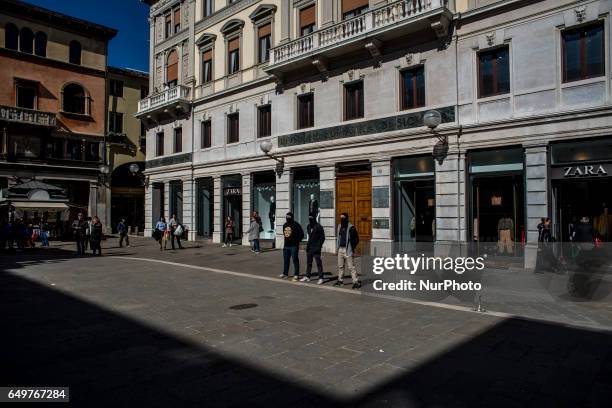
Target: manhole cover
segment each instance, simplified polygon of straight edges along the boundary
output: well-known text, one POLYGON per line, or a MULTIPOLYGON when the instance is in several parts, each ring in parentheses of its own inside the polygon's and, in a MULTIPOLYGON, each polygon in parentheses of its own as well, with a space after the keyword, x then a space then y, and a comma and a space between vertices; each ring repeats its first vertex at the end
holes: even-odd
POLYGON ((229 309, 236 310, 241 310, 253 308, 257 307, 259 305, 252 303, 249 303, 245 304, 241 304, 230 306, 229 309))

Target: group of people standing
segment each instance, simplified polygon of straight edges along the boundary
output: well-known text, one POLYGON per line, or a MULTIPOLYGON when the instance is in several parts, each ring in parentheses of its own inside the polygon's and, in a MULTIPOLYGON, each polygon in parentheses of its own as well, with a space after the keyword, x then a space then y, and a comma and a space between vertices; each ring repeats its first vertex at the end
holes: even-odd
POLYGON ((156 224, 153 233, 153 237, 159 244, 160 251, 166 250, 168 241, 171 241, 172 250, 176 249, 175 240, 179 249, 184 249, 181 243, 181 237, 185 230, 184 226, 179 221, 176 214, 172 214, 172 215, 168 223, 163 215, 156 224))
POLYGON ((103 237, 103 227, 98 216, 84 218, 83 213, 78 213, 76 218, 73 222, 71 227, 72 229, 74 238, 76 242, 77 252, 78 255, 85 255, 89 245, 93 255, 102 256, 101 242, 103 237))
POLYGON ((26 221, 20 218, 9 221, 4 220, 0 221, 0 252, 7 251, 13 251, 16 247, 20 250, 27 248, 35 248, 36 242, 40 241, 43 247, 49 246, 49 226, 45 219, 35 218, 26 222, 26 221))

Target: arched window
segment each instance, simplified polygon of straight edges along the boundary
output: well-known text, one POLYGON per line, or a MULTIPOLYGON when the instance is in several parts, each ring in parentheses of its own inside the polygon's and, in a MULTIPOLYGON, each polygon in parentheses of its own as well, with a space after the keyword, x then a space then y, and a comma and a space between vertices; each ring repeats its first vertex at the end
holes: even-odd
POLYGON ((25 27, 20 30, 19 50, 24 53, 33 54, 33 32, 29 28, 25 27))
POLYGON ((35 49, 34 50, 35 54, 42 57, 46 57, 47 35, 43 32, 37 32, 34 39, 34 41, 35 49))
POLYGON ((69 62, 73 64, 80 65, 81 63, 81 54, 82 48, 80 42, 74 40, 70 42, 69 47, 69 62))
POLYGON ((167 62, 166 81, 169 87, 177 86, 178 82, 178 53, 173 49, 168 55, 167 62))
POLYGON ((19 32, 17 27, 13 23, 8 23, 5 27, 5 48, 14 50, 18 50, 18 44, 19 32))
POLYGON ((70 83, 65 86, 63 90, 63 103, 62 107, 64 112, 74 113, 79 114, 88 114, 88 96, 85 90, 81 85, 74 83, 70 83))

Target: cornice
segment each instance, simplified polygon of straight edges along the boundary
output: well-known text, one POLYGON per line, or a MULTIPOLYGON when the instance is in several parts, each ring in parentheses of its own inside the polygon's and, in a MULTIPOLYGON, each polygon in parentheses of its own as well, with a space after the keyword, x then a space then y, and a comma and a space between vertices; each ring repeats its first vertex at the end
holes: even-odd
POLYGON ((213 13, 213 14, 202 19, 197 22, 195 26, 195 32, 198 33, 203 30, 205 30, 225 19, 230 17, 243 10, 263 0, 241 0, 237 2, 226 6, 213 13))

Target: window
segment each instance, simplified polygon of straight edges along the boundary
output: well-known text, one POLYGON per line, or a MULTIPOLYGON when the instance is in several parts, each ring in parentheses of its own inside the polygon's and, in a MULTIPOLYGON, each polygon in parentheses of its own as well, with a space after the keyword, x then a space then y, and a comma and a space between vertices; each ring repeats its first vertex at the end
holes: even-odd
POLYGON ((269 58, 271 43, 271 22, 262 26, 258 27, 258 62, 261 63, 268 62, 269 58))
POLYGON ((214 0, 204 0, 203 5, 203 16, 205 17, 210 16, 213 12, 213 6, 214 0))
POLYGON ((144 153, 146 153, 146 128, 143 122, 141 122, 140 125, 140 131, 139 144, 140 150, 144 153))
POLYGON ((22 84, 18 83, 16 86, 16 106, 21 108, 32 109, 36 109, 37 89, 34 84, 22 84))
POLYGON ((120 80, 111 79, 109 83, 109 92, 111 96, 122 97, 123 97, 123 94, 124 82, 120 80))
POLYGON ((369 2, 368 0, 342 0, 342 11, 343 19, 349 19, 357 16, 362 14, 368 10, 369 2))
POLYGON ((299 14, 300 26, 300 35, 303 36, 307 35, 313 32, 315 28, 315 4, 304 8, 300 10, 299 14))
POLYGON ((308 128, 314 126, 314 93, 307 94, 298 96, 298 129, 308 128))
POLYGON ((239 117, 238 113, 237 113, 227 115, 228 129, 228 143, 237 143, 239 140, 239 117))
POLYGON ((258 137, 265 137, 271 135, 271 105, 265 105, 258 108, 258 137))
POLYGON ((406 70, 400 72, 400 101, 402 110, 411 109, 425 106, 425 90, 424 67, 419 67, 406 70))
POLYGON ((166 81, 169 87, 175 87, 178 83, 178 54, 174 49, 168 54, 167 63, 167 70, 166 81))
POLYGON ((172 16, 171 14, 167 14, 164 18, 164 37, 167 38, 171 35, 172 23, 172 16))
POLYGON ((228 41, 228 74, 232 74, 238 72, 240 68, 240 63, 239 59, 240 51, 239 47, 240 45, 240 37, 236 37, 228 41))
POLYGON ((67 154, 66 158, 70 160, 76 160, 80 161, 83 160, 83 146, 81 141, 77 140, 68 139, 66 144, 67 146, 67 154))
POLYGON ((81 53, 82 49, 81 44, 77 41, 74 40, 70 42, 69 47, 69 62, 73 64, 80 65, 81 63, 81 53))
POLYGON ((65 86, 63 92, 63 111, 68 113, 87 114, 88 109, 87 102, 88 100, 87 95, 83 87, 74 83, 72 83, 65 86))
POLYGON ((5 48, 15 50, 19 49, 18 48, 19 33, 18 28, 13 24, 9 23, 5 25, 5 48))
POLYGON ((34 46, 35 50, 34 51, 37 56, 46 57, 47 37, 48 36, 44 33, 40 31, 36 33, 34 41, 34 46))
POLYGON ((361 118, 364 116, 364 102, 363 81, 358 81, 344 86, 345 92, 345 120, 349 120, 361 118))
POLYGON ((212 121, 208 120, 207 121, 203 121, 201 127, 201 147, 202 149, 211 147, 211 141, 212 143, 211 136, 211 122, 212 121))
POLYGON ((213 66, 212 55, 212 49, 202 52, 202 83, 207 83, 212 81, 212 70, 213 66))
POLYGON ((507 46, 484 52, 478 54, 479 63, 478 67, 479 79, 478 83, 479 89, 479 96, 480 98, 508 93, 510 92, 509 54, 509 48, 507 46))
POLYGON ((605 74, 605 65, 604 61, 605 57, 604 44, 604 27, 602 23, 598 24, 565 31, 562 33, 563 71, 563 82, 568 82, 602 76, 605 74))
POLYGON ((24 53, 33 54, 33 43, 34 39, 33 32, 28 28, 22 28, 20 32, 19 45, 19 50, 24 53))
POLYGON ((122 134, 123 132, 123 113, 119 112, 109 112, 109 131, 118 134, 122 134))
POLYGON ((174 148, 174 153, 178 153, 182 152, 182 127, 178 127, 174 129, 174 144, 173 142, 174 148))
POLYGON ((175 34, 179 32, 181 29, 181 12, 180 8, 178 8, 174 10, 174 32, 175 34))
POLYGON ((85 145, 85 160, 87 161, 91 161, 95 162, 100 161, 100 144, 97 142, 86 142, 85 145))
POLYGON ((156 134, 156 156, 163 156, 164 154, 164 132, 160 132, 156 134))
POLYGON ((141 85, 140 88, 140 99, 143 99, 147 97, 149 93, 149 87, 145 85, 141 85))

